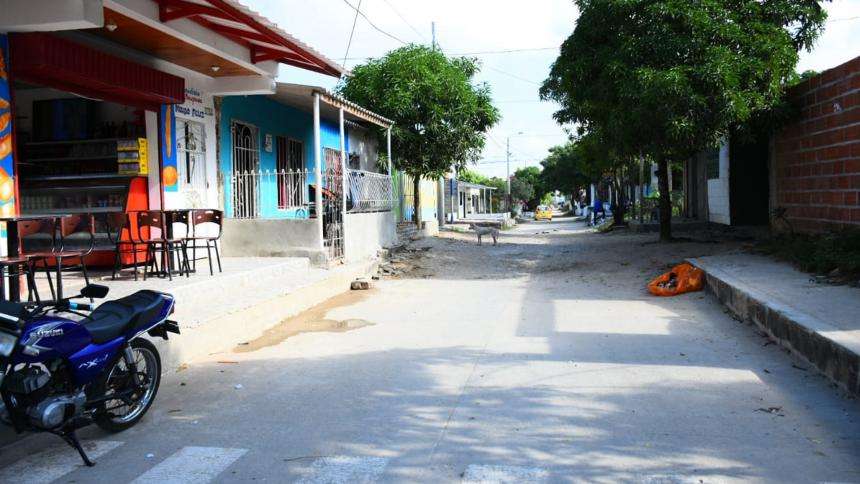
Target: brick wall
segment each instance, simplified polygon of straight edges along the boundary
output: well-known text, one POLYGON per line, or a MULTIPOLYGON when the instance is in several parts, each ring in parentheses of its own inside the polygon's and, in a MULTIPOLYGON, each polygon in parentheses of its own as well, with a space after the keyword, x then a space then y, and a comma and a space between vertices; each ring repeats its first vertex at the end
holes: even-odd
POLYGON ((775 206, 787 208, 787 216, 795 230, 817 232, 848 227, 860 227, 860 56, 846 63, 826 71, 796 86, 790 94, 802 108, 802 117, 781 130, 774 138, 774 154, 771 174, 775 177, 775 206))

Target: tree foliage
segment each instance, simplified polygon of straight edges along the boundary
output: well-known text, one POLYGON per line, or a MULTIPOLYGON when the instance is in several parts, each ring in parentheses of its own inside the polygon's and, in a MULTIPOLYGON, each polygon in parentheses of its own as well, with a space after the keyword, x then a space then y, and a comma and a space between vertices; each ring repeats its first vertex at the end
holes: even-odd
MULTIPOLYGON (((345 77, 337 88, 339 94, 394 121, 392 129, 393 166, 412 176, 414 181, 414 206, 420 206, 418 183, 421 177, 437 178, 455 167, 462 167, 478 158, 486 142, 484 135, 499 119, 499 112, 492 104, 489 85, 472 83, 479 67, 475 58, 449 58, 440 51, 426 46, 408 45, 392 51, 382 58, 371 60, 354 68, 351 76, 345 77)), ((417 224, 420 211, 414 210, 417 224)))
POLYGON ((659 164, 661 192, 661 238, 669 239, 668 163, 681 161, 720 141, 732 128, 779 103, 787 80, 794 74, 799 49, 809 48, 822 30, 826 16, 820 0, 574 0, 581 12, 574 33, 562 44, 561 51, 541 89, 542 98, 556 101, 562 107, 553 115, 561 123, 577 123, 583 132, 599 131, 622 160, 641 155, 653 157, 659 164))
POLYGON ((354 68, 351 76, 345 77, 336 90, 346 98, 393 120, 392 139, 393 162, 397 168, 413 176, 438 177, 449 171, 452 166, 462 167, 478 158, 485 143, 484 135, 499 119, 499 112, 492 104, 489 85, 473 83, 473 78, 479 70, 477 60, 470 58, 448 58, 440 51, 426 46, 410 45, 389 52, 385 57, 371 60, 354 68))
POLYGON ((525 179, 516 177, 511 177, 511 196, 512 200, 525 202, 530 205, 535 198, 535 190, 533 185, 525 179))

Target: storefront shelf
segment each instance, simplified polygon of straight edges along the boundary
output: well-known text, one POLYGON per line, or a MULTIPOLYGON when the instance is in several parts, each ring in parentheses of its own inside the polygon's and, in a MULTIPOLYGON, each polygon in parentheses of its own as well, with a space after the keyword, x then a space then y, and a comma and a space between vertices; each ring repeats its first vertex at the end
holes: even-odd
POLYGON ((76 207, 74 208, 42 209, 22 209, 22 212, 26 215, 30 215, 34 214, 39 215, 58 215, 67 214, 90 213, 100 213, 123 212, 124 208, 122 207, 76 207))
POLYGON ((99 139, 91 139, 73 140, 51 141, 47 141, 29 142, 25 144, 28 146, 37 146, 56 145, 79 144, 102 143, 114 143, 121 139, 127 139, 125 138, 103 138, 99 139))
POLYGON ((27 177, 27 181, 52 181, 75 180, 102 179, 125 179, 133 177, 138 175, 136 175, 109 173, 95 173, 91 174, 71 175, 32 176, 27 177))
POLYGON ((103 160, 115 160, 118 158, 116 154, 110 155, 100 155, 86 156, 64 157, 40 158, 33 158, 27 160, 31 163, 42 162, 63 162, 80 161, 103 160))
POLYGON ((80 192, 85 191, 89 192, 96 191, 124 191, 128 189, 128 185, 101 185, 97 186, 89 186, 85 187, 77 186, 35 187, 26 189, 28 193, 35 192, 68 191, 80 192))

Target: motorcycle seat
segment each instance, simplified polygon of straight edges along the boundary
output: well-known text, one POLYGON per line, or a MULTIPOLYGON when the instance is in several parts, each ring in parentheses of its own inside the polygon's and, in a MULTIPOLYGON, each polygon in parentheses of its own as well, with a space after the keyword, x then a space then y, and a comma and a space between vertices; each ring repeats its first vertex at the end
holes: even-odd
POLYGON ((160 314, 165 302, 164 296, 159 292, 147 290, 142 290, 130 295, 103 303, 85 318, 81 322, 91 334, 94 343, 101 344, 116 338, 127 332, 147 327, 160 314))

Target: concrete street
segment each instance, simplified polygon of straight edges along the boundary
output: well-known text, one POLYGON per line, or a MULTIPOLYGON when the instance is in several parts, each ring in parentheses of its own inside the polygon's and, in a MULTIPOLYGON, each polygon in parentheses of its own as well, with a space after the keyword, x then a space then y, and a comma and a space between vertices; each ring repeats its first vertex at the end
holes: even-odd
POLYGON ((860 405, 764 338, 752 326, 734 320, 705 292, 658 300, 643 289, 648 280, 682 258, 738 250, 739 242, 654 244, 655 235, 593 234, 580 222, 558 218, 552 222, 530 223, 502 233, 499 246, 477 246, 474 234, 450 233, 413 243, 403 275, 375 282, 373 290, 346 293, 261 335, 248 334, 248 343, 166 374, 153 409, 136 428, 111 436, 91 427, 82 433, 99 464, 91 469, 80 467, 77 455, 54 436, 34 435, 0 450, 0 481, 5 482, 256 482, 663 482, 860 482, 860 405))

